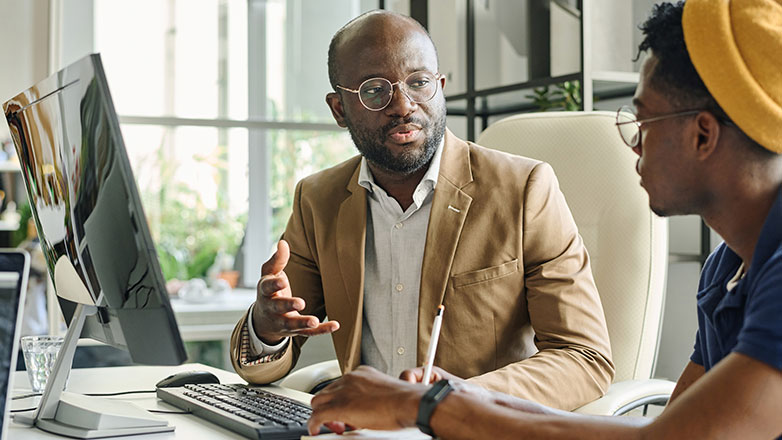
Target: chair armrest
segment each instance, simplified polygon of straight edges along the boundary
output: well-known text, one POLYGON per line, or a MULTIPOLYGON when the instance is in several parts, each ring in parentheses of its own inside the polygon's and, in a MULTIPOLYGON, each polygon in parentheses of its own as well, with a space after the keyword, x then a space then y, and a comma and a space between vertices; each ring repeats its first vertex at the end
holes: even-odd
POLYGON ((631 380, 614 383, 610 386, 606 395, 575 410, 577 413, 597 415, 620 415, 638 407, 654 403, 665 403, 669 398, 675 386, 674 382, 658 379, 650 379, 646 380, 631 380))
POLYGON ((340 377, 342 373, 337 360, 330 360, 317 363, 300 369, 290 374, 280 382, 280 386, 287 388, 309 393, 318 385, 324 382, 340 377))

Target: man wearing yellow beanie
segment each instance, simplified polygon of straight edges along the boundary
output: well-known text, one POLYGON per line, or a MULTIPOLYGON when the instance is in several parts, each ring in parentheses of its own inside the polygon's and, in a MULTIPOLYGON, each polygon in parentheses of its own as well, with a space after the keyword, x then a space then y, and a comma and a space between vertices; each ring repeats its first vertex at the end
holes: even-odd
POLYGON ((417 426, 442 438, 574 438, 606 440, 616 438, 687 439, 691 438, 768 439, 782 435, 782 154, 782 40, 782 0, 689 0, 685 3, 657 5, 642 28, 645 38, 639 49, 648 53, 633 101, 635 109, 625 108, 616 114, 620 137, 640 156, 636 166, 653 211, 661 215, 699 214, 725 241, 710 256, 703 269, 697 297, 699 327, 691 360, 679 379, 668 406, 657 419, 585 416, 554 410, 541 405, 474 387, 439 369, 436 384, 430 387, 396 380, 368 368, 359 368, 313 398, 312 432, 324 423, 338 432, 349 426, 383 429, 417 426))

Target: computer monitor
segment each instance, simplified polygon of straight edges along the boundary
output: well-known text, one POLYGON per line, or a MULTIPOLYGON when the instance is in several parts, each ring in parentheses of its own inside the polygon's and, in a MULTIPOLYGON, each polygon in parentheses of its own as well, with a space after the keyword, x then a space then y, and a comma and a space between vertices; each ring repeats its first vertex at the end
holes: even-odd
POLYGON ((13 383, 13 373, 15 369, 21 331, 22 316, 29 269, 29 255, 23 250, 0 249, 0 440, 8 440, 8 419, 13 383))
MULTIPOLYGON (((103 403, 86 409, 80 398, 66 398, 68 393, 61 394, 69 371, 76 342, 81 335, 127 351, 136 364, 177 365, 185 361, 186 355, 165 287, 156 252, 146 221, 99 55, 93 54, 81 59, 5 102, 3 108, 19 158, 30 204, 50 276, 68 326, 65 343, 57 362, 54 380, 50 379, 38 410, 33 418, 35 424, 45 430, 76 437, 96 437, 98 418, 103 426, 113 425, 103 403), (79 415, 66 420, 57 420, 56 414, 74 413, 79 415), (78 407, 70 411, 56 411, 63 405, 78 407)), ((103 429, 107 435, 153 432, 161 427, 142 427, 131 431, 117 419, 113 433, 103 429)))

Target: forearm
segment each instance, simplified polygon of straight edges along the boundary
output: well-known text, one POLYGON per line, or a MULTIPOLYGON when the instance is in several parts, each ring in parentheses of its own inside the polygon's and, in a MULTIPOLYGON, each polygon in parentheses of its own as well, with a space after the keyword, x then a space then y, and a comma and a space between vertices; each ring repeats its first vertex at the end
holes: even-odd
POLYGON ((572 438, 604 440, 641 438, 641 427, 650 423, 651 419, 626 417, 602 417, 581 415, 555 410, 548 410, 543 414, 534 414, 520 411, 503 406, 478 401, 469 395, 455 390, 445 399, 440 404, 433 413, 430 423, 436 435, 444 439, 473 439, 477 438, 506 439, 568 439, 572 438))

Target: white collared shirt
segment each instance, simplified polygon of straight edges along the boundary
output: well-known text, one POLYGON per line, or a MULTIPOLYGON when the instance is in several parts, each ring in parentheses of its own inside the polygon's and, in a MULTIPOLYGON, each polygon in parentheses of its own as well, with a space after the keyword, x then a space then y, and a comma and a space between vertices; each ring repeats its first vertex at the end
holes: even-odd
POLYGON ((414 191, 412 204, 404 212, 397 201, 375 183, 365 159, 362 160, 358 183, 368 191, 367 198, 368 209, 365 251, 364 292, 361 351, 362 357, 361 362, 393 376, 397 376, 406 369, 416 367, 418 308, 422 264, 432 200, 438 177, 443 146, 441 141, 425 174, 414 191))

